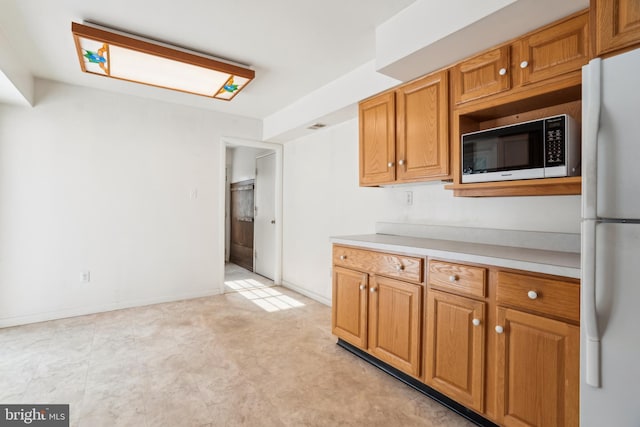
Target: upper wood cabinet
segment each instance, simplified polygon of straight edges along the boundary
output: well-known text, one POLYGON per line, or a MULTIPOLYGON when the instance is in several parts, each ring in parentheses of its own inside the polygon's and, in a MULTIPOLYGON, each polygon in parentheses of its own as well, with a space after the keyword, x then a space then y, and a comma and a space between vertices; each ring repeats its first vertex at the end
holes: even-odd
POLYGON ((396 176, 398 181, 409 181, 446 178, 449 174, 449 131, 448 120, 449 114, 448 91, 448 75, 447 70, 421 78, 397 89, 396 94, 397 107, 396 128, 396 149, 397 157, 396 176))
POLYGON ((509 91, 511 89, 522 89, 527 85, 547 80, 560 75, 579 70, 589 60, 588 17, 587 10, 522 37, 510 43, 463 61, 455 66, 452 71, 454 101, 456 105, 509 91))
POLYGON ((360 152, 360 186, 369 186, 450 178, 449 129, 448 75, 447 70, 432 74, 398 87, 395 91, 383 93, 360 103, 359 110, 360 152))
POLYGON ((624 49, 640 44, 640 0, 590 0, 591 7, 592 21, 595 25, 595 51, 598 56, 624 49))
POLYGON ((517 67, 522 75, 520 81, 523 85, 548 79, 558 75, 581 69, 588 61, 589 57, 588 28, 589 13, 585 12, 573 18, 534 33, 521 39, 520 43, 517 67))
POLYGON ((359 124, 360 142, 359 146, 360 164, 360 185, 364 186, 371 185, 376 185, 395 181, 395 92, 387 92, 359 103, 359 124))
POLYGON ((511 88, 510 67, 510 46, 504 46, 489 51, 472 58, 464 61, 455 66, 452 71, 453 78, 454 98, 456 103, 461 103, 502 92, 511 88))

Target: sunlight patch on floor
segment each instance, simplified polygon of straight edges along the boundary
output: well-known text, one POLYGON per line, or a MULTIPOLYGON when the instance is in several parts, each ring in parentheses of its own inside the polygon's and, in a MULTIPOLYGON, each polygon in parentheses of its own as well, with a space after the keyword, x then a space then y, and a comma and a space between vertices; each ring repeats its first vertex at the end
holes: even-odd
POLYGON ((264 284, 254 279, 239 279, 237 280, 233 280, 225 281, 225 285, 232 290, 238 291, 243 290, 266 288, 273 285, 264 284))
POLYGON ((272 312, 281 311, 304 306, 305 304, 272 288, 265 288, 263 289, 255 289, 239 291, 238 293, 252 302, 267 312, 272 312))

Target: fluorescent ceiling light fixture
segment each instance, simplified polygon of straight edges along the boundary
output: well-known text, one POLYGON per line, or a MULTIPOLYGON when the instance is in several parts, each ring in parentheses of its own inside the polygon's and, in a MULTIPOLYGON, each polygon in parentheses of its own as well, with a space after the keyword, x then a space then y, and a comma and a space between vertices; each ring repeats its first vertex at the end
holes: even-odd
POLYGON ((81 68, 83 72, 159 87, 225 100, 232 100, 255 76, 255 72, 242 66, 161 43, 118 32, 112 32, 101 27, 85 25, 72 22, 72 31, 81 68))

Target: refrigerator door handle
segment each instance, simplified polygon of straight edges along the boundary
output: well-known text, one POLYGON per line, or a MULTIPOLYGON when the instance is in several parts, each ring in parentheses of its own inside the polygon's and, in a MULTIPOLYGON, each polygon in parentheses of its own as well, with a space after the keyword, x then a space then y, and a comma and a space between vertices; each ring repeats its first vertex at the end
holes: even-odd
POLYGON ((582 150, 582 217, 585 219, 595 219, 597 216, 597 162, 598 134, 600 118, 601 100, 601 76, 602 60, 596 57, 583 67, 583 102, 586 102, 583 106, 582 139, 583 137, 582 150))
POLYGON ((598 327, 596 304, 596 227, 599 221, 593 220, 583 220, 582 225, 581 272, 582 272, 581 285, 583 319, 586 332, 586 339, 585 350, 586 354, 585 373, 585 380, 588 385, 598 388, 600 387, 600 337, 598 327))

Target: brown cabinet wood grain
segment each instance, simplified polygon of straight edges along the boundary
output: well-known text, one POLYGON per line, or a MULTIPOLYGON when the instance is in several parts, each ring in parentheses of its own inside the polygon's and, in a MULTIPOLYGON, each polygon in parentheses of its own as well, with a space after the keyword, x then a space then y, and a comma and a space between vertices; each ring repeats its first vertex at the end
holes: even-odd
POLYGON ((588 13, 585 12, 575 17, 539 31, 521 39, 518 60, 516 67, 521 73, 520 82, 524 85, 552 78, 556 76, 581 69, 589 60, 588 13))
POLYGON ((360 186, 378 185, 395 181, 395 96, 394 92, 387 92, 362 102, 359 106, 359 124, 360 140, 359 144, 360 166, 360 186))
POLYGON ((429 385, 468 407, 482 413, 484 407, 485 317, 485 303, 468 298, 431 289, 427 290, 426 318, 425 367, 425 382, 429 385))
POLYGON ((448 91, 448 71, 443 71, 419 79, 409 84, 402 86, 396 90, 397 109, 396 130, 397 134, 396 145, 397 160, 396 173, 397 181, 412 181, 430 178, 446 178, 450 175, 449 158, 449 131, 448 120, 449 114, 448 91))
POLYGON ((450 178, 448 71, 444 70, 421 78, 401 86, 392 91, 386 92, 361 102, 359 108, 360 186, 369 186, 450 178))
POLYGON ((477 267, 461 264, 435 260, 429 260, 429 282, 430 286, 442 289, 448 291, 471 296, 482 297, 486 296, 486 269, 481 267, 477 267))
POLYGON ((640 0, 591 0, 590 4, 590 8, 592 16, 592 21, 595 25, 595 47, 596 55, 599 56, 634 47, 640 44, 640 0))
POLYGON ((505 426, 568 427, 579 426, 579 327, 570 324, 517 310, 497 307, 497 324, 504 329, 498 335, 496 361, 498 368, 498 380, 497 404, 499 415, 499 422, 505 426))
POLYGON ((423 268, 424 262, 423 258, 400 255, 342 246, 335 245, 333 252, 333 264, 369 273, 381 275, 422 284, 424 275, 423 268))
POLYGON ((373 276, 370 283, 369 308, 369 331, 368 344, 370 353, 393 366, 416 377, 421 375, 421 350, 422 286, 407 283, 397 280, 377 276, 373 276))
POLYGON ((364 273, 335 266, 333 270, 332 315, 332 333, 350 343, 358 347, 365 349, 367 348, 367 329, 368 315, 367 308, 368 296, 367 292, 368 288, 368 275, 364 273))
POLYGON ((452 71, 454 83, 454 99, 457 104, 484 97, 502 92, 511 88, 510 51, 510 46, 506 45, 486 52, 457 64, 452 71))

